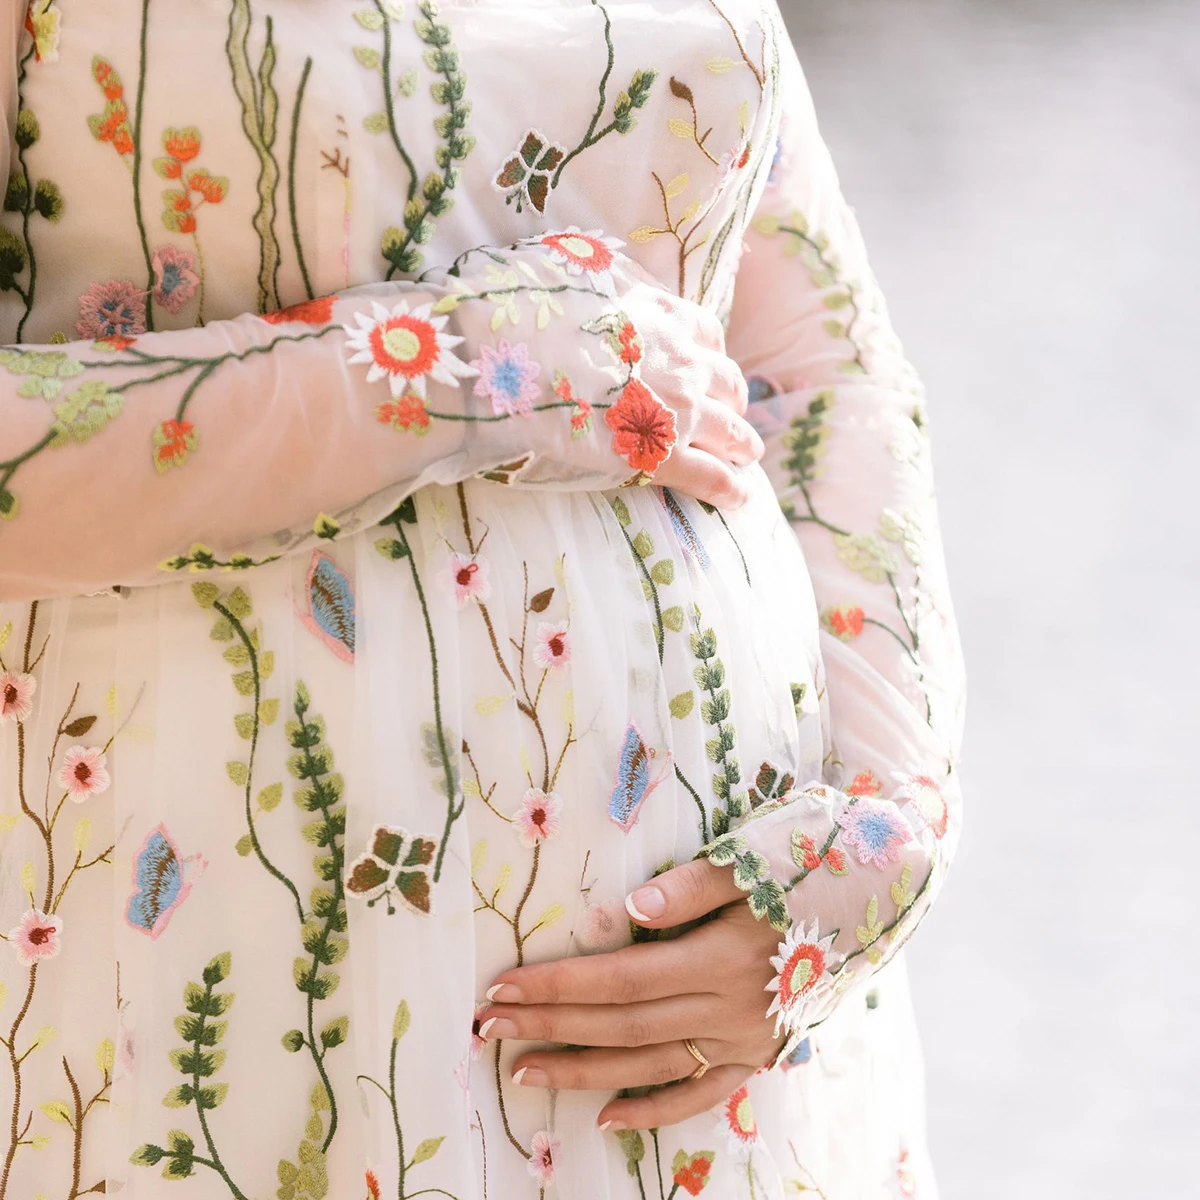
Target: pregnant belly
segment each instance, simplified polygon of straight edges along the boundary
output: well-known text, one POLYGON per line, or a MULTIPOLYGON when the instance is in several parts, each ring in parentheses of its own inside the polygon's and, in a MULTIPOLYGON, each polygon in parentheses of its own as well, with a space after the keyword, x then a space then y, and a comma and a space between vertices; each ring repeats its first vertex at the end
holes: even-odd
MULTIPOLYGON (((723 519, 688 498, 645 487, 601 495, 524 492, 482 482, 422 492, 404 537, 424 598, 405 605, 403 648, 390 663, 401 662, 409 729, 419 732, 423 761, 412 784, 424 797, 422 832, 456 850, 469 868, 480 978, 517 960, 611 947, 629 939, 621 902, 627 890, 670 862, 686 860, 711 836, 789 778, 818 778, 825 747, 818 702, 817 620, 803 558, 762 477, 753 502, 723 519), (464 809, 453 821, 446 794, 462 794, 464 809)), ((362 594, 381 603, 398 548, 381 543, 363 564, 362 594)), ((375 628, 370 609, 363 609, 368 640, 375 628)))

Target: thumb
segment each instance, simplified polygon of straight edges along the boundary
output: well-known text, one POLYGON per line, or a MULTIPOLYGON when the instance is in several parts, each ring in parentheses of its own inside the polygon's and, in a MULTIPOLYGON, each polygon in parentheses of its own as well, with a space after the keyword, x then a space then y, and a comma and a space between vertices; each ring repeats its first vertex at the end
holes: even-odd
POLYGON ((633 921, 646 928, 666 928, 695 920, 742 897, 743 893, 735 885, 730 869, 716 867, 705 858, 683 864, 659 875, 652 881, 637 888, 627 896, 625 903, 626 910, 633 921))

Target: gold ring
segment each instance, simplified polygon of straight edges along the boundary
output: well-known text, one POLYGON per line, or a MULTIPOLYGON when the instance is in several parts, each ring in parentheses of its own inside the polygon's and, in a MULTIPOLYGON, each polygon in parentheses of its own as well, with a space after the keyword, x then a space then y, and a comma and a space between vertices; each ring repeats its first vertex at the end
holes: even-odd
POLYGON ((687 1078, 692 1081, 698 1080, 703 1077, 712 1065, 690 1038, 684 1038, 683 1044, 689 1053, 699 1064, 695 1071, 687 1078))

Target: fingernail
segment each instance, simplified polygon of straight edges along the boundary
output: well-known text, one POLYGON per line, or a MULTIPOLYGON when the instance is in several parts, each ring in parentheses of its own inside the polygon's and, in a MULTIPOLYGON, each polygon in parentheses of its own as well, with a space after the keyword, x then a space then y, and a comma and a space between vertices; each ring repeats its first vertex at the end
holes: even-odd
POLYGON ((517 1028, 514 1022, 505 1018, 495 1017, 485 1022, 480 1029, 480 1036, 486 1040, 497 1040, 516 1036, 517 1028))
POLYGON ((666 898, 658 887, 645 886, 637 889, 627 896, 625 903, 627 911, 635 920, 643 922, 660 918, 666 911, 666 898))
POLYGON ((614 1119, 610 1119, 599 1125, 600 1132, 615 1132, 624 1130, 627 1128, 625 1124, 614 1119))
POLYGON ((524 997, 518 987, 510 983, 500 983, 494 985, 486 991, 485 996, 490 1001, 502 1003, 520 1003, 524 997))
POLYGON ((513 1082, 519 1085, 534 1087, 546 1087, 549 1083, 548 1077, 544 1071, 535 1067, 523 1067, 513 1074, 513 1082))

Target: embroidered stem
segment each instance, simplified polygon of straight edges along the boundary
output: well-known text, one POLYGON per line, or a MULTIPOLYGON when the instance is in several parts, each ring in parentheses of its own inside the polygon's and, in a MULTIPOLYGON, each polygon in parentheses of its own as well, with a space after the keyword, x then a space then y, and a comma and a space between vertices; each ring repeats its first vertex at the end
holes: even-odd
POLYGON ((295 97, 289 143, 288 174, 288 203, 294 247, 307 298, 314 299, 314 293, 304 256, 296 206, 296 165, 302 105, 313 62, 311 55, 305 61, 295 97))
MULTIPOLYGON (((25 183, 24 200, 21 207, 23 241, 29 273, 28 289, 21 289, 13 279, 13 290, 18 292, 24 304, 24 311, 17 326, 15 337, 17 344, 22 342, 25 325, 32 310, 36 288, 37 270, 36 257, 30 231, 30 223, 34 202, 34 186, 25 158, 25 139, 18 136, 16 140, 18 160, 25 183)), ((19 125, 21 113, 26 111, 24 97, 24 85, 26 80, 28 64, 36 51, 36 41, 20 61, 17 82, 18 111, 17 118, 19 125)))
POLYGON ((155 329, 153 306, 154 272, 151 252, 149 246, 141 198, 140 178, 143 150, 143 125, 145 90, 148 72, 148 35, 149 13, 151 0, 142 0, 142 8, 139 35, 139 73, 135 105, 133 136, 134 145, 133 152, 132 183, 134 212, 146 270, 148 301, 146 305, 146 331, 151 332, 155 329))

